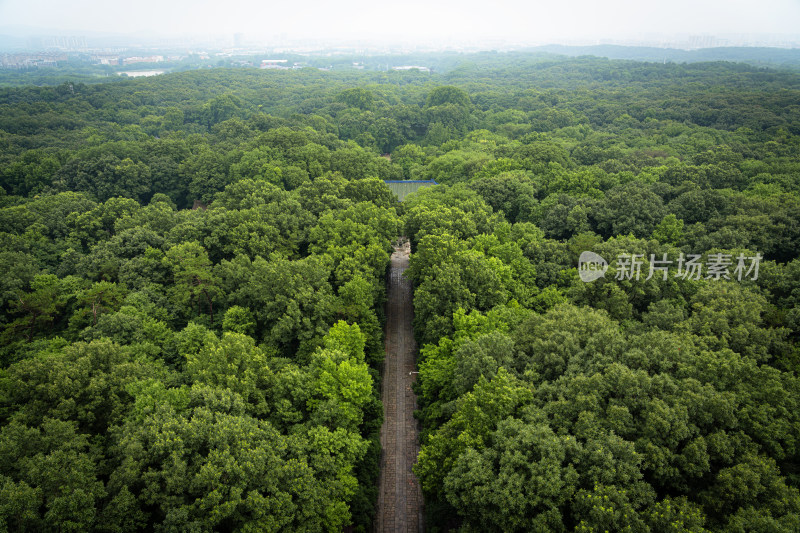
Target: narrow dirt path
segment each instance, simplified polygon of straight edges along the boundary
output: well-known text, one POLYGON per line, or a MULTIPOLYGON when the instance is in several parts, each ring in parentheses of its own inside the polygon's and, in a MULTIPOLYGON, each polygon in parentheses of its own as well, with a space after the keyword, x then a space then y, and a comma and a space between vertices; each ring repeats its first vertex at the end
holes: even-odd
POLYGON ((382 399, 384 407, 384 422, 381 432, 382 456, 378 505, 375 530, 380 533, 407 532, 423 532, 422 509, 422 496, 418 481, 411 469, 416 462, 419 449, 418 425, 412 414, 416 407, 416 398, 410 386, 416 378, 415 369, 416 344, 414 340, 412 326, 413 311, 411 284, 402 274, 409 265, 409 244, 396 248, 391 258, 391 267, 389 280, 386 336, 386 354, 382 390, 382 399))

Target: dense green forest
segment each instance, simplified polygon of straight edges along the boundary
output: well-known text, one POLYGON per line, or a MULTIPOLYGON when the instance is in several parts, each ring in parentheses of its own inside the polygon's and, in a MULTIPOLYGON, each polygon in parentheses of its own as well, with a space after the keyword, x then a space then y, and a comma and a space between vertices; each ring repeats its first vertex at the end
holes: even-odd
POLYGON ((599 59, 477 55, 439 73, 217 69, 91 84, 66 79, 54 86, 0 88, 0 531, 313 531, 372 530, 380 449, 385 278, 393 241, 404 234, 412 243, 409 277, 413 281, 422 449, 415 471, 423 487, 429 531, 797 532, 800 522, 800 74, 730 63, 657 64, 599 59), (615 257, 641 253, 645 274, 658 258, 698 253, 706 264, 720 257, 763 256, 757 274, 728 280, 678 275, 675 268, 646 280, 625 277, 615 257), (579 278, 578 257, 588 249, 609 260, 606 276, 588 284, 579 278), (399 203, 382 180, 434 179, 439 182, 399 203))
MULTIPOLYGON (((688 50, 679 49, 612 45, 578 46, 545 45, 514 51, 487 51, 476 53, 466 53, 459 51, 419 52, 394 52, 390 54, 364 53, 353 55, 344 50, 335 52, 325 51, 303 54, 286 50, 268 52, 268 56, 279 56, 294 68, 307 68, 351 72, 355 70, 388 71, 392 68, 412 65, 423 66, 437 73, 447 73, 466 65, 470 68, 512 64, 516 67, 533 63, 561 63, 565 56, 593 56, 611 59, 667 63, 687 63, 723 61, 735 62, 756 66, 799 70, 800 66, 800 48, 725 47, 688 50)), ((91 54, 71 53, 66 60, 59 61, 57 66, 10 69, 0 69, 0 87, 35 85, 57 85, 67 79, 72 82, 106 83, 132 70, 162 70, 168 72, 177 72, 195 69, 232 68, 251 69, 260 65, 264 55, 241 51, 214 53, 187 53, 185 49, 158 50, 168 58, 162 62, 121 65, 105 65, 93 64, 91 54)), ((149 54, 132 48, 123 55, 149 54)), ((0 49, 4 45, 0 34, 0 49)))

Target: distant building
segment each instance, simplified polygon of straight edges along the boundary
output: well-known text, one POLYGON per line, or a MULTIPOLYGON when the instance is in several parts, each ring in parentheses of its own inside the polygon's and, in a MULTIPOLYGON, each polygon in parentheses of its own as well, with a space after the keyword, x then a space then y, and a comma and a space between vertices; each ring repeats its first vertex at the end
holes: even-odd
POLYGON ((140 77, 147 77, 159 75, 164 74, 165 70, 133 70, 129 71, 119 72, 118 75, 122 76, 124 75, 131 78, 140 77))
POLYGON ((59 62, 65 62, 69 59, 66 54, 58 52, 44 52, 42 53, 34 53, 6 54, 0 55, 0 67, 7 69, 22 69, 57 66, 59 62))
POLYGON ((42 38, 42 46, 46 48, 57 49, 67 51, 74 51, 85 50, 87 47, 86 38, 82 36, 48 36, 42 38))
POLYGON ((287 66, 288 60, 284 59, 264 59, 261 63, 260 68, 265 69, 283 69, 290 68, 287 66))
POLYGON ((391 70, 402 71, 417 70, 421 72, 430 72, 430 68, 423 66, 396 66, 391 68, 393 69, 391 70))
POLYGON ((151 56, 146 56, 142 57, 136 56, 131 57, 123 58, 122 63, 124 65, 139 63, 151 63, 162 62, 164 61, 164 57, 160 55, 155 55, 151 56))
POLYGON ((120 57, 115 54, 111 55, 107 54, 92 54, 92 60, 95 64, 108 65, 117 65, 121 64, 120 57))

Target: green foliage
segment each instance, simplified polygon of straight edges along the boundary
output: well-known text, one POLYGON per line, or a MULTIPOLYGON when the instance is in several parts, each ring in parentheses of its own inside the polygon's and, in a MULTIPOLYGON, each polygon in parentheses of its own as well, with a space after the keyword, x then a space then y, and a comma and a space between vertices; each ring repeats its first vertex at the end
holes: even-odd
POLYGON ((434 88, 428 95, 426 105, 428 107, 442 106, 448 104, 458 106, 469 106, 470 102, 469 95, 463 90, 454 86, 443 86, 434 88))
POLYGON ((664 244, 678 245, 682 239, 683 235, 683 230, 684 224, 683 220, 679 219, 673 214, 667 214, 656 227, 653 232, 652 237, 653 238, 664 244))
MULTIPOLYGON (((382 417, 379 399, 386 275, 394 240, 405 234, 412 249, 407 276, 414 286, 414 329, 420 348, 417 391, 423 442, 415 470, 423 485, 430 530, 497 531, 797 531, 800 527, 800 384, 800 258, 798 74, 728 63, 661 64, 509 53, 431 57, 433 73, 344 71, 337 67, 332 70, 195 69, 152 78, 0 89, 0 419, 0 531, 369 531, 375 508, 382 417), (674 260, 681 254, 762 255, 758 279, 728 280, 665 278, 623 279, 617 256, 642 254, 642 278, 664 253, 674 260), (610 262, 604 278, 585 284, 575 268, 582 251, 594 251, 610 262), (384 179, 434 179, 442 185, 422 189, 399 204, 384 179)), ((54 81, 40 73, 4 73, 4 80, 54 81)))
POLYGON ((351 107, 355 107, 363 110, 367 110, 373 106, 374 96, 369 90, 362 88, 352 88, 341 92, 337 97, 337 100, 342 102, 351 107))

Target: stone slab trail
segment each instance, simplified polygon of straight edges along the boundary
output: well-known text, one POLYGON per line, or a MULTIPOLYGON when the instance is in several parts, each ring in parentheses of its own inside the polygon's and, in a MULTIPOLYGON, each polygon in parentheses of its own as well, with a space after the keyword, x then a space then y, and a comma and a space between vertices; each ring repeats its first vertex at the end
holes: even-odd
POLYGON ((382 389, 382 400, 384 408, 384 422, 381 431, 382 456, 379 493, 375 529, 378 533, 402 532, 415 533, 423 531, 422 509, 423 501, 419 483, 412 470, 419 452, 419 438, 418 423, 412 414, 417 407, 416 397, 410 386, 416 378, 415 358, 417 350, 412 327, 413 312, 411 283, 402 275, 409 263, 410 245, 406 242, 395 247, 395 251, 392 255, 388 291, 387 322, 385 336, 386 353, 382 389))

